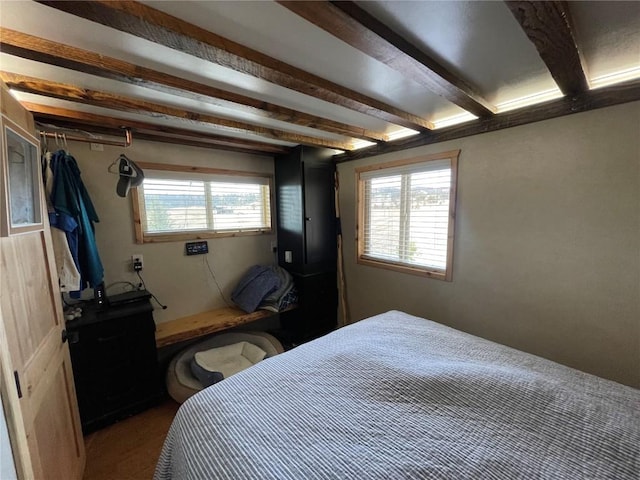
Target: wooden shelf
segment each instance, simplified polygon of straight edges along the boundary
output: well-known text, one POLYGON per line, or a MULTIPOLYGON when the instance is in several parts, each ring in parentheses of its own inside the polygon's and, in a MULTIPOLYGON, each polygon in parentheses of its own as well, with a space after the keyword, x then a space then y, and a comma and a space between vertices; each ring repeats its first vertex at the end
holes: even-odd
POLYGON ((158 348, 231 328, 275 315, 276 313, 265 310, 259 310, 251 313, 247 313, 240 309, 235 307, 224 307, 173 320, 168 322, 164 322, 157 325, 155 337, 158 348))

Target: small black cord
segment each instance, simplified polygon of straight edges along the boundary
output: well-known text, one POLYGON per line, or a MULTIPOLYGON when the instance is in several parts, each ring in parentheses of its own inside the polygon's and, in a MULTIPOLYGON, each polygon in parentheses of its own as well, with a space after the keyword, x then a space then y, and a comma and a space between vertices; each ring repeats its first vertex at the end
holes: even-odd
POLYGON ((228 301, 224 295, 218 282, 215 274, 209 263, 207 255, 204 255, 204 260, 213 279, 220 295, 223 300, 228 307, 232 307, 232 306, 229 301, 228 301))
POLYGON ((140 272, 141 271, 136 271, 136 273, 141 283, 141 285, 143 288, 143 289, 147 290, 146 287, 144 280, 141 275, 140 272))
POLYGON ((153 293, 148 290, 144 281, 140 273, 140 271, 136 271, 136 273, 140 280, 142 287, 147 291, 160 307, 164 310, 168 308, 167 306, 162 304, 153 293))

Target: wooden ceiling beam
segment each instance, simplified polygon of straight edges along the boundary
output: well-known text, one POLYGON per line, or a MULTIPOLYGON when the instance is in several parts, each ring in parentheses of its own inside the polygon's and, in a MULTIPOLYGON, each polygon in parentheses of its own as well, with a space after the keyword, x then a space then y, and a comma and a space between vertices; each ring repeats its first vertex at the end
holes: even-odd
POLYGON ((211 134, 195 131, 107 116, 39 104, 31 102, 21 102, 23 106, 33 114, 35 119, 39 121, 48 121, 60 126, 66 126, 73 125, 73 128, 85 129, 99 133, 101 128, 115 133, 126 127, 131 128, 135 139, 139 133, 147 133, 160 137, 171 135, 178 136, 204 142, 211 146, 233 147, 247 151, 278 154, 289 152, 289 147, 279 145, 252 141, 233 137, 211 134))
MULTIPOLYGON (((163 136, 141 132, 137 132, 134 138, 160 143, 165 143, 183 146, 190 146, 202 148, 209 148, 218 150, 231 151, 250 154, 258 154, 262 152, 234 145, 215 142, 210 142, 198 140, 193 137, 181 137, 163 136)), ((263 152, 271 155, 282 153, 283 152, 263 152)))
POLYGON ((399 35, 353 2, 349 1, 330 2, 326 1, 278 1, 281 5, 369 56, 376 59, 405 76, 425 86, 431 91, 479 117, 492 116, 496 111, 496 107, 482 97, 475 89, 462 79, 449 71, 424 52, 399 35))
POLYGON ((40 3, 51 7, 145 39, 164 46, 292 90, 395 124, 421 131, 432 128, 431 122, 418 116, 384 103, 285 63, 177 18, 137 2, 127 1, 52 1, 36 0, 40 3))
POLYGON ((373 146, 333 156, 334 161, 338 163, 365 158, 442 142, 527 124, 591 110, 640 100, 640 79, 631 81, 554 100, 518 110, 497 114, 491 118, 474 120, 463 124, 440 129, 399 140, 373 146))
POLYGON ((182 78, 99 54, 5 28, 0 27, 0 48, 4 53, 68 69, 151 89, 185 98, 203 101, 218 106, 261 116, 297 125, 370 141, 387 141, 387 134, 370 130, 319 117, 285 107, 182 78))
POLYGON ((575 95, 589 90, 588 81, 584 71, 580 53, 572 29, 572 23, 568 3, 564 1, 507 1, 506 4, 528 37, 534 45, 562 93, 566 95, 575 95))
POLYGON ((2 71, 0 77, 9 87, 19 91, 110 109, 148 115, 158 118, 173 119, 178 118, 186 121, 219 126, 243 134, 253 134, 286 142, 344 150, 351 150, 354 146, 349 142, 320 138, 265 127, 174 107, 131 98, 104 92, 85 89, 72 85, 44 80, 2 71))

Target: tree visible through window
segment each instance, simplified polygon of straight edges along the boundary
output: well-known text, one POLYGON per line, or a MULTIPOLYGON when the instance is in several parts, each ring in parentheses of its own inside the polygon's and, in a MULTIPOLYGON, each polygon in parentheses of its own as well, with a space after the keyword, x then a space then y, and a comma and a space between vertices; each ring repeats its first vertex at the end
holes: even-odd
POLYGON ((236 234, 256 234, 270 232, 272 227, 271 214, 271 198, 270 177, 266 175, 237 172, 219 171, 211 169, 192 169, 188 172, 164 170, 160 171, 145 170, 145 180, 138 190, 136 200, 140 216, 139 241, 164 241, 189 238, 202 238, 212 236, 226 236, 236 234))
POLYGON ((424 275, 447 280, 451 280, 451 262, 452 258, 457 162, 459 150, 421 158, 364 167, 357 169, 358 181, 358 259, 359 263, 424 275))

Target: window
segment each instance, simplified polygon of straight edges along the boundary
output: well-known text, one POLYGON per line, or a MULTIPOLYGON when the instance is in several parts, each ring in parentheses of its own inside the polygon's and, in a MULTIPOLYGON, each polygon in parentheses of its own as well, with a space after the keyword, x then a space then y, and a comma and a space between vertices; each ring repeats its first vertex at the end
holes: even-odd
POLYGON ((356 168, 358 196, 357 252, 358 263, 451 281, 452 265, 458 150, 424 157, 356 168))
POLYGON ((134 194, 134 219, 136 230, 137 243, 171 241, 228 236, 272 233, 271 198, 271 176, 267 174, 192 167, 185 167, 157 164, 139 163, 146 177, 134 194))

